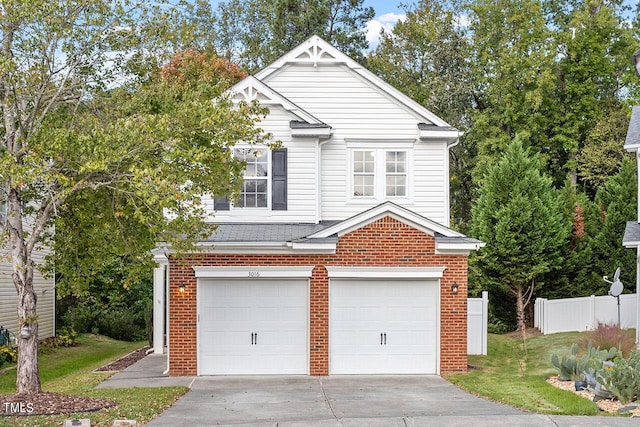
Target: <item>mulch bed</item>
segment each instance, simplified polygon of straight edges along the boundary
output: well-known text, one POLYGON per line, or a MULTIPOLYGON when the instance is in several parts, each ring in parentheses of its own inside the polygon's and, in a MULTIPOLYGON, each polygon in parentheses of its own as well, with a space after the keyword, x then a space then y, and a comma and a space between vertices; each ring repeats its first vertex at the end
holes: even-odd
MULTIPOLYGON (((36 394, 22 394, 0 395, 0 417, 14 416, 47 415, 67 414, 83 412, 92 412, 116 406, 116 402, 108 399, 102 399, 79 396, 66 395, 57 393, 44 392, 36 394)), ((123 357, 96 370, 102 372, 120 371, 131 365, 146 356, 147 350, 151 347, 146 346, 123 357)))
POLYGON ((22 394, 0 395, 0 417, 13 416, 45 415, 68 414, 80 412, 91 412, 111 407, 116 406, 116 402, 106 399, 101 399, 44 392, 36 394, 22 394))
POLYGON ((151 348, 148 346, 146 346, 129 354, 113 362, 103 366, 95 370, 97 372, 104 372, 119 371, 123 370, 129 366, 143 358, 147 355, 147 351, 151 348))
MULTIPOLYGON (((594 392, 590 387, 585 390, 575 391, 574 381, 562 381, 559 376, 554 376, 547 378, 546 382, 555 387, 572 392, 584 398, 595 402, 602 412, 616 413, 620 412, 620 409, 625 407, 619 401, 611 399, 594 400, 594 392)), ((638 402, 634 402, 633 404, 629 405, 626 412, 632 415, 630 417, 640 417, 640 410, 638 402)))

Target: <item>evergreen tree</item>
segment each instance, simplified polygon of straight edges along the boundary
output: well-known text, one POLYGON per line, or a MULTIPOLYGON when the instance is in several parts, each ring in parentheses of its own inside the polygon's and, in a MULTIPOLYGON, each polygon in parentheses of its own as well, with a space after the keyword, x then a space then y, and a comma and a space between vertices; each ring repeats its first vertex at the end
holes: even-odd
POLYGON ((637 218, 636 208, 638 191, 636 166, 632 156, 627 156, 623 161, 619 172, 611 177, 607 181, 597 192, 595 202, 600 209, 601 217, 601 223, 598 231, 591 242, 590 249, 593 255, 594 280, 590 290, 590 294, 606 295, 610 286, 600 278, 604 275, 612 276, 616 268, 621 267, 621 279, 627 288, 636 281, 636 252, 623 247, 622 243, 626 222, 637 218))
POLYGON ((549 178, 540 172, 541 164, 540 157, 524 147, 520 140, 516 139, 507 148, 501 159, 484 178, 477 203, 472 212, 471 233, 475 237, 487 243, 472 259, 486 288, 507 290, 516 298, 517 329, 525 329, 525 311, 537 287, 543 285, 537 281, 547 272, 558 270, 562 264, 562 248, 568 237, 569 230, 563 220, 555 191, 549 178))

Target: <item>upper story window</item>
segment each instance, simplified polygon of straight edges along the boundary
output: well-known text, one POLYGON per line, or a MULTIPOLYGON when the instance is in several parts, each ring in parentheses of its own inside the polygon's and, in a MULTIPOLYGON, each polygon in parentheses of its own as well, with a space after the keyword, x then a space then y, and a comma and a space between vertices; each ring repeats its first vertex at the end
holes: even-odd
POLYGON ((374 197, 375 173, 375 164, 374 151, 363 150, 359 150, 353 152, 353 169, 354 173, 353 180, 353 197, 374 197))
POLYGON ((246 167, 244 173, 244 181, 240 196, 236 202, 235 207, 258 208, 264 208, 268 207, 269 186, 269 149, 237 149, 234 149, 234 156, 246 162, 246 167))
POLYGON ((241 192, 233 204, 225 197, 214 197, 214 209, 218 211, 228 211, 234 208, 265 208, 275 211, 286 211, 288 206, 287 163, 287 148, 281 148, 273 151, 266 148, 234 148, 233 155, 237 158, 243 160, 246 164, 241 192))
POLYGON ((407 158, 407 152, 403 150, 369 149, 354 149, 352 153, 352 195, 353 199, 407 197, 407 173, 408 169, 407 158))
POLYGON ((406 190, 407 175, 406 152, 402 151, 388 151, 386 154, 385 165, 386 163, 385 190, 386 197, 405 197, 407 193, 406 190))

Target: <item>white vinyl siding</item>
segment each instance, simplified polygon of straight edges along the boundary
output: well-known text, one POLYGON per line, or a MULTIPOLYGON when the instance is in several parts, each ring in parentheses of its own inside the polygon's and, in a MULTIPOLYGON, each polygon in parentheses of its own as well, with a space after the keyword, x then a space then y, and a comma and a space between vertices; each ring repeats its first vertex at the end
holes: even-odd
MULTIPOLYGON (((428 218, 444 225, 449 225, 448 192, 448 151, 445 141, 419 141, 417 123, 424 120, 406 107, 370 84, 345 66, 320 64, 316 67, 298 64, 285 66, 268 77, 265 83, 296 104, 332 127, 333 133, 331 139, 321 145, 321 183, 320 216, 322 220, 341 220, 357 214, 386 200, 390 200, 428 218), (373 141, 386 151, 407 151, 409 172, 406 178, 406 197, 385 197, 383 187, 381 197, 353 199, 352 167, 347 140, 373 141), (408 142, 412 148, 405 148, 408 142)), ((294 159, 289 159, 289 165, 294 166, 294 159)), ((293 201, 294 196, 290 193, 289 200, 293 201)))
MULTIPOLYGON (((38 337, 43 339, 54 335, 55 319, 55 293, 54 278, 49 278, 45 279, 40 272, 36 269, 34 276, 34 287, 37 297, 37 311, 39 328, 38 337)), ((18 326, 17 322, 16 309, 18 301, 18 297, 12 279, 12 266, 10 262, 2 261, 0 265, 0 325, 9 330, 13 333, 17 333, 18 326)), ((40 250, 33 253, 33 259, 36 265, 41 264, 49 251, 40 250)), ((0 254, 5 255, 4 251, 0 251, 0 254)))
POLYGON ((211 213, 210 220, 216 222, 303 222, 312 223, 316 221, 317 179, 317 156, 318 142, 317 138, 292 138, 289 122, 298 118, 280 107, 271 105, 269 115, 257 125, 264 130, 272 134, 272 140, 282 142, 282 148, 287 148, 287 176, 288 196, 287 210, 275 211, 268 209, 247 209, 233 208, 229 211, 217 211, 213 216, 213 200, 208 196, 203 198, 204 207, 211 213))

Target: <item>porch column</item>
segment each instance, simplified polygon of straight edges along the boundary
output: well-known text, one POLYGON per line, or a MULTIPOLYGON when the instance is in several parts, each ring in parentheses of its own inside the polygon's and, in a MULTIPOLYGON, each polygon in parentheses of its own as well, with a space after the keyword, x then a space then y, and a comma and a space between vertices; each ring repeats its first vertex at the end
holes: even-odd
POLYGON ((154 259, 158 264, 153 273, 153 350, 155 354, 163 354, 164 350, 165 315, 165 304, 166 274, 168 261, 164 253, 154 253, 154 259))

